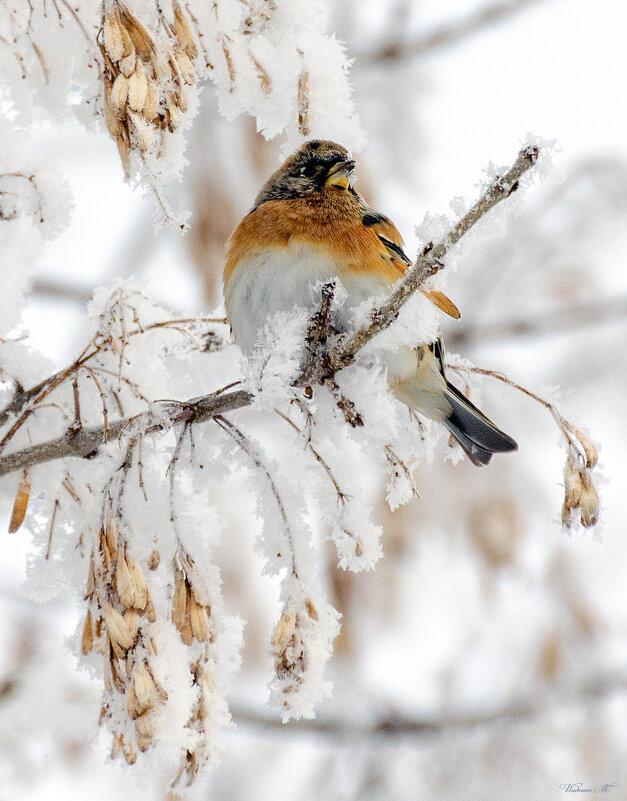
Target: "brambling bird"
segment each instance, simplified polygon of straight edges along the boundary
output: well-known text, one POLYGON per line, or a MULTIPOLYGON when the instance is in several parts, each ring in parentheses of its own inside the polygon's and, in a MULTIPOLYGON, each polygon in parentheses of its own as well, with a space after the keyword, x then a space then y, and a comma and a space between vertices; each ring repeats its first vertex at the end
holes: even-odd
MULTIPOLYGON (((228 241, 224 286, 227 315, 235 340, 245 355, 251 354, 267 319, 278 312, 311 307, 311 286, 338 277, 347 294, 346 302, 333 323, 341 330, 350 330, 350 308, 374 296, 388 295, 393 285, 411 265, 398 230, 388 217, 371 209, 353 186, 354 162, 345 148, 331 141, 313 140, 306 142, 271 175, 255 199, 253 208, 242 220, 228 241)), ((500 430, 445 378, 441 339, 415 348, 402 346, 386 360, 388 383, 393 394, 410 408, 443 423, 475 465, 487 464, 494 453, 517 450, 516 441, 500 430)), ((455 306, 442 292, 422 290, 438 307, 455 318, 460 316, 455 306)))

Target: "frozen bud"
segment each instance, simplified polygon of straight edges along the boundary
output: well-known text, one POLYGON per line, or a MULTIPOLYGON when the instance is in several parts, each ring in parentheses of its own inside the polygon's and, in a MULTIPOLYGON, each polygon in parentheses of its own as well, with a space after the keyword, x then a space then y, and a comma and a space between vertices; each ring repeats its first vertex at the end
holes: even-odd
POLYGON ((581 495, 580 506, 580 516, 581 524, 585 527, 591 527, 597 524, 599 512, 599 500, 597 491, 589 476, 585 475, 586 481, 581 495))
POLYGON ((128 96, 129 80, 124 74, 120 73, 115 80, 112 87, 109 101, 111 106, 114 110, 119 111, 125 106, 128 96))
POLYGON ((107 53, 113 62, 117 62, 121 60, 124 55, 124 40, 119 19, 118 21, 117 14, 110 9, 105 13, 104 26, 104 42, 107 53))
POLYGON ((24 478, 20 481, 14 502, 9 525, 9 533, 14 533, 18 531, 24 520, 28 505, 31 486, 30 482, 24 478))
POLYGON ((153 737, 153 730, 152 721, 150 716, 150 712, 146 712, 136 719, 135 724, 136 737, 138 746, 141 751, 144 752, 151 746, 153 737))
POLYGON ((113 646, 117 645, 122 651, 126 652, 132 647, 134 640, 129 629, 128 625, 120 613, 113 607, 109 604, 104 604, 102 611, 109 636, 113 646))
POLYGON ((91 612, 92 611, 88 609, 82 632, 81 645, 81 650, 84 656, 92 651, 93 647, 93 622, 91 612))
POLYGON ((148 566, 151 571, 157 569, 160 563, 160 553, 156 548, 151 552, 148 563, 148 566))
POLYGON ((126 56, 119 62, 119 66, 122 73, 124 75, 128 78, 134 73, 136 68, 136 64, 139 60, 137 59, 134 47, 133 46, 131 52, 126 56))
POLYGON ((134 582, 129 567, 125 552, 121 551, 117 561, 115 577, 116 579, 116 591, 122 603, 128 610, 136 605, 135 599, 134 582))
POLYGON ((296 614, 289 614, 285 613, 280 619, 275 628, 272 636, 271 643, 273 646, 282 648, 286 647, 289 643, 295 631, 297 619, 296 614))
POLYGON ((141 59, 137 59, 137 63, 136 68, 130 77, 128 83, 128 103, 132 111, 141 112, 146 101, 148 86, 146 74, 141 59))
POLYGON ((93 551, 90 557, 88 575, 87 582, 84 596, 84 600, 88 600, 92 597, 95 587, 95 575, 94 556, 93 551))

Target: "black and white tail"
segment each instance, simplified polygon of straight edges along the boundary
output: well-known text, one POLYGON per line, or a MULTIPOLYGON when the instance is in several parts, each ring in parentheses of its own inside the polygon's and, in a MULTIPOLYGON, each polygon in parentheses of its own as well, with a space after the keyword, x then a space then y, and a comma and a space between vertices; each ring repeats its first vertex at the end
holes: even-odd
POLYGON ((518 448, 516 441, 499 429, 453 385, 446 381, 446 389, 445 396, 452 408, 451 414, 443 419, 443 423, 473 463, 478 466, 488 464, 494 453, 514 451, 518 448))

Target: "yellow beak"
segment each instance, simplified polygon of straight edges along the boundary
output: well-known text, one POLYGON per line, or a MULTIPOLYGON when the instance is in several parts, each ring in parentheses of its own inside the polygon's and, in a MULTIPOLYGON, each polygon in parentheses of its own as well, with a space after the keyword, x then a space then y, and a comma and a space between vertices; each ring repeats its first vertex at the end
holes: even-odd
POLYGON ((355 166, 355 162, 351 160, 343 162, 339 162, 332 167, 329 171, 325 183, 326 186, 335 186, 346 190, 350 186, 352 174, 355 166))

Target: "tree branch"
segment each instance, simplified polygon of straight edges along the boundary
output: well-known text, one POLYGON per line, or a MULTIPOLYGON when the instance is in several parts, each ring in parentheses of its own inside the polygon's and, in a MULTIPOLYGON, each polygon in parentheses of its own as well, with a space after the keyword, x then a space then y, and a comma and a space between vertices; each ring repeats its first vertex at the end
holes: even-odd
POLYGON ((356 56, 356 67, 366 67, 391 65, 403 59, 423 57, 444 47, 448 47, 466 39, 473 34, 495 23, 500 22, 526 9, 539 0, 512 0, 508 2, 489 3, 465 16, 442 24, 431 31, 411 41, 395 41, 370 52, 361 53, 356 56))
POLYGON ((432 737, 464 732, 474 734, 478 728, 501 725, 505 722, 519 722, 531 720, 553 709, 559 709, 579 704, 602 701, 615 694, 627 692, 627 675, 615 674, 590 680, 574 692, 561 693, 557 691, 548 692, 541 697, 520 702, 482 715, 450 716, 430 719, 409 717, 393 711, 371 722, 354 722, 344 718, 317 718, 313 720, 298 720, 283 724, 277 716, 263 710, 248 709, 230 704, 233 718, 237 724, 281 734, 291 738, 300 732, 309 737, 314 734, 330 739, 357 739, 361 741, 367 737, 393 739, 412 737, 432 737))
MULTIPOLYGON (((388 299, 372 313, 371 321, 345 338, 316 365, 311 365, 307 359, 296 386, 304 386, 325 381, 336 372, 350 363, 361 348, 395 320, 402 306, 427 278, 443 268, 446 254, 482 216, 517 189, 520 177, 536 163, 539 153, 538 147, 528 147, 520 151, 514 165, 502 176, 498 176, 473 206, 451 229, 442 241, 426 245, 411 268, 397 284, 388 299)), ((107 437, 111 439, 118 437, 127 429, 146 426, 145 433, 153 433, 178 422, 200 423, 251 404, 254 396, 243 389, 228 393, 222 390, 210 395, 184 402, 169 402, 169 422, 155 422, 155 414, 150 410, 130 418, 121 419, 108 424, 107 437)), ((45 462, 70 456, 87 458, 94 454, 104 442, 105 431, 103 425, 69 432, 57 439, 31 446, 0 457, 0 476, 45 462)), ((322 306, 310 329, 316 350, 326 336, 332 289, 329 284, 322 297, 322 306)), ((47 387, 68 371, 63 371, 30 390, 21 390, 18 395, 0 415, 0 419, 5 419, 43 387, 47 387)))

